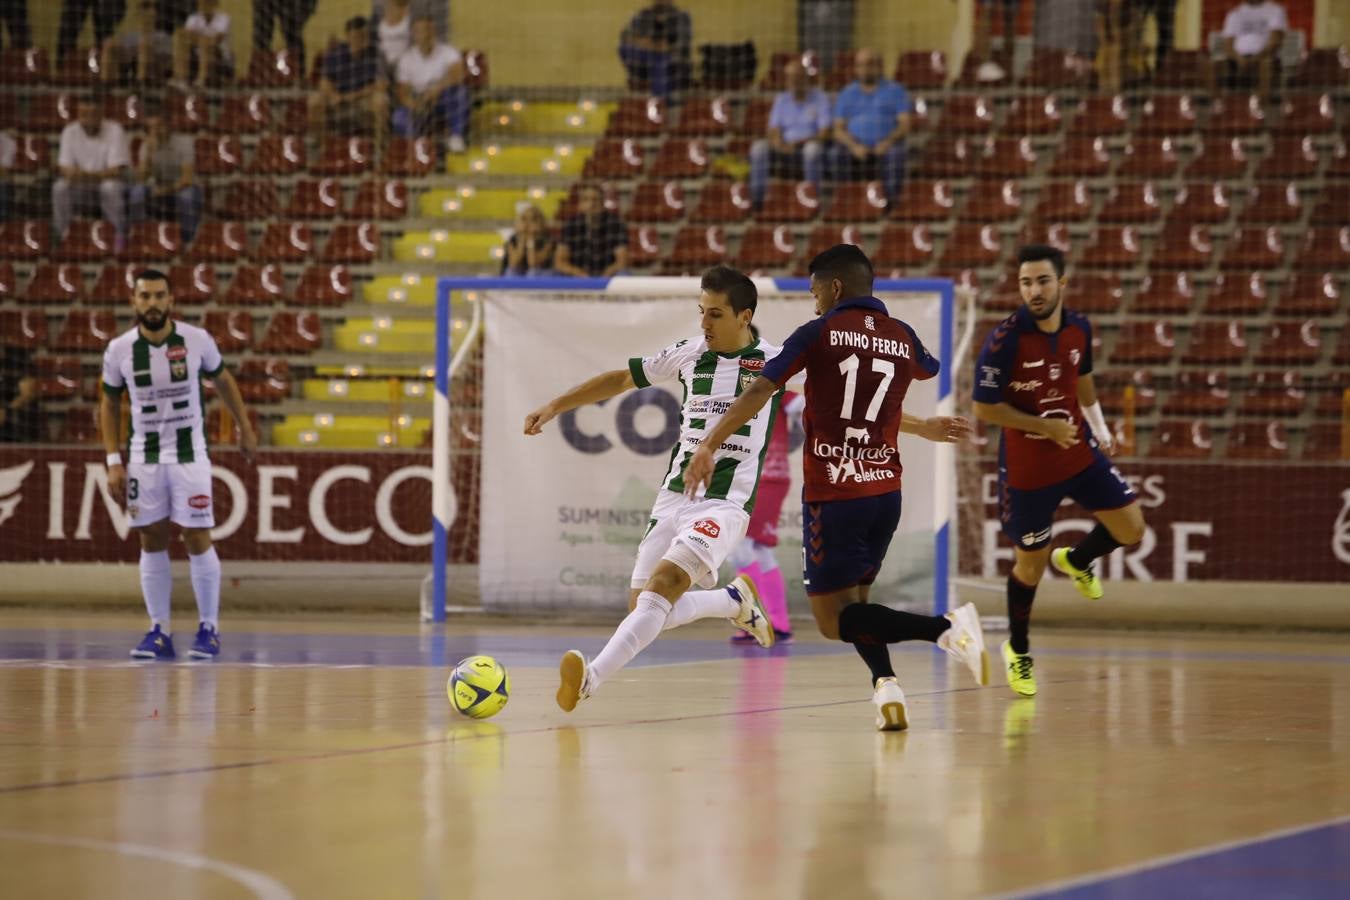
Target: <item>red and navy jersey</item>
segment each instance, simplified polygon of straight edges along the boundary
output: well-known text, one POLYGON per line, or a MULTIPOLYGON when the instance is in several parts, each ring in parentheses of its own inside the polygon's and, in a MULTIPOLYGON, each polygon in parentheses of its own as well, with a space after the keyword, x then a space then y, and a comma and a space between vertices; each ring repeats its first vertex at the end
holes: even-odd
POLYGON ((903 401, 911 381, 929 379, 938 373, 941 364, 929 354, 909 325, 890 317, 884 304, 873 297, 845 300, 824 315, 796 329, 778 356, 768 362, 762 374, 781 386, 804 368, 807 376, 805 392, 804 500, 810 503, 868 497, 901 489, 901 467, 898 446, 903 401))
POLYGON ((976 364, 973 398, 977 402, 989 404, 1005 403, 1024 413, 1040 417, 1060 417, 1078 426, 1079 442, 1070 448, 1062 448, 1044 436, 1010 428, 1001 429, 1000 467, 1005 469, 1008 486, 1024 490, 1038 489, 1070 479, 1093 462, 1095 443, 1080 411, 1077 388, 1079 376, 1092 373, 1092 330, 1087 318, 1065 308, 1060 330, 1054 333, 1042 332, 1024 305, 996 327, 986 339, 976 364))

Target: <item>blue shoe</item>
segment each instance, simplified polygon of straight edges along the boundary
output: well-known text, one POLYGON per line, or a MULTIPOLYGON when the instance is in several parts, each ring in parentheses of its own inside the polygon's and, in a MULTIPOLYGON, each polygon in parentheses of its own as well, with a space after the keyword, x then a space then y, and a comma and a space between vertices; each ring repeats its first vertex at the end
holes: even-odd
POLYGON ((139 659, 150 659, 173 660, 176 656, 171 637, 162 633, 157 624, 146 634, 142 640, 130 653, 131 657, 139 659))
POLYGON ((194 659, 213 659, 219 654, 220 648, 219 636, 216 631, 203 622, 200 626, 188 655, 194 659))

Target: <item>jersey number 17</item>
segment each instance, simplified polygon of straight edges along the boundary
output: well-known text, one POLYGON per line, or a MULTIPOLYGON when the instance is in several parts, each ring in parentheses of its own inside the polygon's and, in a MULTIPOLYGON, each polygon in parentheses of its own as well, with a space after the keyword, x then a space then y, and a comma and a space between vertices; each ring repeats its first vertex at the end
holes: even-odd
MULTIPOLYGON (((895 365, 892 361, 873 357, 871 361, 871 371, 883 376, 863 416, 866 421, 876 421, 887 390, 895 374, 895 365)), ((852 420, 857 387, 858 374, 861 363, 860 358, 855 354, 851 354, 839 363, 839 372, 846 377, 840 418, 846 420, 852 420)))

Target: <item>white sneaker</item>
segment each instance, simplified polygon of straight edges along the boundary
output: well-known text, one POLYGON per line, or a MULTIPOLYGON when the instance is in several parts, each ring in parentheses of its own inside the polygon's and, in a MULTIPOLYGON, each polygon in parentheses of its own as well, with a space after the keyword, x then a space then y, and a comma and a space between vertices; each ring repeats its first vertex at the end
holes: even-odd
POLYGON ((908 725, 905 698, 896 678, 892 677, 885 677, 877 680, 874 692, 873 702, 877 709, 876 727, 880 731, 901 731, 907 729, 908 725))
POLYGON ((731 597, 739 602, 740 608, 737 615, 729 620, 736 627, 751 635, 761 647, 768 648, 773 646, 776 636, 770 620, 761 603, 756 587, 751 579, 745 575, 738 575, 726 588, 731 597))
POLYGON ((568 712, 573 711, 579 701, 589 697, 591 688, 589 666, 583 654, 576 650, 569 650, 562 659, 560 665, 560 686, 556 695, 556 700, 560 708, 568 712))
POLYGON ((945 615, 952 623, 951 627, 939 637, 938 644, 940 648, 969 667, 978 684, 983 686, 989 684, 989 662, 978 612, 972 603, 968 603, 945 615))
POLYGON ((463 137, 453 133, 447 140, 447 148, 450 153, 457 154, 463 154, 466 150, 466 143, 463 137))

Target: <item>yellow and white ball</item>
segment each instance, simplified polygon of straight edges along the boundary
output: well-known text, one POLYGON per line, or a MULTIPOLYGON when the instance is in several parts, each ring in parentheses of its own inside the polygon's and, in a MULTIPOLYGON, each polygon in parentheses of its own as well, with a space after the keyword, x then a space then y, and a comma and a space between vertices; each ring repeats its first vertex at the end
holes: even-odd
POLYGON ((458 663, 448 679, 447 692, 451 705, 461 714, 471 718, 484 719, 495 715, 503 709, 509 700, 510 678, 504 666, 490 656, 479 655, 466 658, 458 663))

